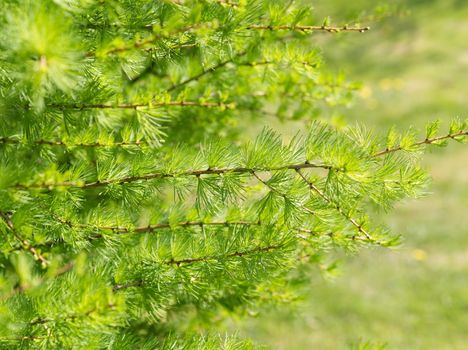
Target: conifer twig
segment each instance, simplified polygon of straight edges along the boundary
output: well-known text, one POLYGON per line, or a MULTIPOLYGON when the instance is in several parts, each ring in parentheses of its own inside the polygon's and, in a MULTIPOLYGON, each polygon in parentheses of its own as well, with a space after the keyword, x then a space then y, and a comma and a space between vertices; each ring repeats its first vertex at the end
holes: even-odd
MULTIPOLYGON (((90 148, 97 147, 109 148, 116 147, 127 147, 148 145, 148 142, 144 141, 120 141, 109 143, 102 143, 98 141, 86 143, 81 142, 79 143, 70 143, 60 140, 51 140, 40 139, 28 142, 39 145, 58 146, 73 148, 76 147, 90 148)), ((461 136, 468 136, 468 130, 464 130, 456 133, 423 140, 413 143, 409 147, 421 146, 426 144, 428 145, 448 139, 454 139, 461 136)), ((0 144, 19 144, 26 145, 29 143, 10 137, 4 136, 0 136, 0 144)), ((396 146, 398 147, 383 149, 372 156, 377 157, 403 150, 402 146, 396 146)), ((268 111, 262 110, 262 113, 276 117, 277 115, 268 111)), ((258 63, 251 63, 252 65, 256 65, 258 63)), ((209 70, 205 71, 209 73, 209 70)))
POLYGON ((193 107, 214 108, 218 107, 227 109, 231 109, 234 107, 232 103, 216 102, 209 102, 189 101, 175 101, 161 102, 151 101, 144 103, 134 103, 112 104, 104 104, 106 103, 98 104, 51 104, 47 107, 56 108, 62 110, 78 110, 103 109, 131 109, 136 110, 144 108, 161 107, 193 107))
POLYGON ((332 33, 345 32, 365 32, 371 29, 368 27, 351 27, 346 25, 342 26, 330 26, 320 25, 322 26, 312 25, 252 25, 247 27, 247 29, 254 30, 266 30, 273 31, 284 30, 291 31, 308 32, 319 31, 332 33))
POLYGON ((0 342, 3 341, 19 341, 30 340, 45 339, 48 337, 46 336, 38 336, 33 335, 29 336, 25 336, 9 337, 0 337, 0 342))
MULTIPOLYGON (((88 317, 93 313, 97 311, 95 306, 93 308, 83 313, 77 314, 78 313, 69 314, 59 320, 63 321, 74 320, 80 317, 88 317)), ((38 325, 44 324, 55 321, 54 319, 42 318, 38 318, 30 323, 31 326, 38 325)), ((112 303, 107 303, 104 308, 114 309, 116 305, 112 303)))
MULTIPOLYGON (((230 221, 187 221, 171 224, 167 223, 153 224, 137 227, 133 229, 122 226, 102 226, 90 224, 74 223, 69 220, 65 220, 59 217, 55 217, 59 222, 66 225, 71 228, 84 228, 100 230, 108 230, 118 234, 141 233, 150 233, 161 230, 180 227, 213 227, 219 226, 223 227, 240 226, 259 226, 263 224, 260 220, 254 221, 246 221, 242 220, 230 221)), ((317 236, 326 235, 332 237, 334 233, 325 233, 308 229, 301 227, 292 227, 291 229, 298 232, 302 232, 317 236)), ((98 239, 104 237, 101 233, 88 238, 93 239, 98 239)), ((308 208, 302 208, 311 214, 316 215, 308 208)), ((353 237, 353 239, 361 239, 361 237, 353 237)), ((302 236, 301 238, 306 238, 302 236)))
MULTIPOLYGON (((219 226, 227 227, 234 226, 257 226, 262 223, 259 221, 255 221, 235 220, 231 221, 227 220, 223 221, 185 221, 172 224, 168 223, 149 224, 149 225, 137 227, 132 229, 124 226, 102 226, 90 224, 74 223, 69 220, 64 220, 58 217, 57 220, 71 228, 73 227, 86 228, 111 231, 118 234, 139 233, 148 233, 160 230, 169 229, 175 227, 179 227, 183 228, 188 227, 192 227, 219 226)), ((92 238, 101 238, 103 235, 96 235, 92 238)))
MULTIPOLYGON (((358 229, 358 231, 364 235, 368 240, 373 241, 372 237, 370 235, 355 219, 350 216, 342 209, 340 205, 336 203, 332 200, 322 191, 318 187, 308 180, 299 169, 294 170, 299 174, 303 181, 326 202, 331 205, 344 217, 354 226, 358 229)), ((355 236, 352 237, 355 238, 355 236)))
POLYGON ((122 184, 147 180, 167 178, 173 178, 190 176, 213 175, 218 175, 227 173, 250 174, 254 175, 255 172, 260 171, 270 171, 291 170, 311 168, 331 169, 331 166, 324 164, 305 162, 302 163, 286 165, 274 167, 253 167, 211 168, 199 170, 192 170, 172 173, 162 172, 157 172, 140 175, 131 176, 115 179, 110 179, 99 181, 86 182, 82 183, 78 182, 45 183, 25 184, 17 183, 14 187, 22 189, 36 188, 48 190, 51 190, 56 187, 91 188, 101 187, 116 184, 122 184))
POLYGON ((214 72, 230 63, 234 61, 235 58, 241 57, 245 55, 247 51, 242 51, 232 56, 231 58, 221 62, 209 68, 203 70, 199 73, 182 81, 178 83, 173 85, 166 90, 166 92, 170 92, 183 86, 193 81, 195 81, 208 74, 214 72))
MULTIPOLYGON (((275 188, 269 184, 268 183, 268 182, 264 180, 254 172, 252 172, 252 174, 257 180, 263 184, 273 192, 286 199, 287 197, 288 196, 284 193, 275 188)), ((315 216, 316 214, 315 212, 310 209, 306 207, 302 207, 303 210, 310 214, 315 216)), ((293 169, 296 170, 297 172, 297 169, 293 169)))
POLYGON ((35 259, 36 260, 40 261, 43 266, 45 266, 49 264, 48 260, 44 258, 28 240, 21 237, 21 236, 17 231, 9 215, 1 211, 0 212, 0 216, 6 224, 7 226, 13 234, 16 239, 20 242, 23 249, 30 252, 31 254, 35 259))
MULTIPOLYGON (((167 35, 161 34, 156 34, 144 39, 135 42, 127 45, 124 45, 120 47, 116 47, 103 52, 102 55, 110 55, 127 51, 134 49, 138 49, 150 44, 157 42, 158 40, 167 39, 174 35, 191 31, 192 30, 207 26, 207 24, 195 24, 191 25, 177 29, 171 33, 167 35)), ((90 51, 85 54, 85 57, 91 58, 96 56, 96 52, 90 51)))
MULTIPOLYGON (((371 29, 368 27, 351 27, 347 25, 340 26, 310 25, 251 25, 244 28, 247 30, 257 30, 280 31, 318 32, 338 33, 339 32, 365 32, 371 29)), ((110 55, 136 49, 140 49, 149 44, 152 44, 160 40, 169 39, 174 35, 191 31, 198 28, 211 27, 210 23, 202 23, 200 24, 187 26, 176 30, 168 35, 158 34, 150 36, 147 38, 119 47, 112 48, 102 53, 102 55, 110 55)), ((96 51, 88 51, 85 55, 85 57, 90 58, 96 57, 96 51)))
MULTIPOLYGON (((84 142, 76 143, 71 143, 65 142, 61 140, 51 140, 40 139, 29 142, 38 145, 59 146, 70 148, 75 147, 92 148, 96 147, 97 148, 101 147, 106 148, 118 147, 122 147, 141 146, 148 143, 144 141, 121 141, 110 143, 102 143, 97 141, 88 143, 82 143, 84 142)), ((27 145, 28 142, 23 142, 17 139, 9 137, 0 137, 0 144, 14 144, 27 145)))
MULTIPOLYGON (((166 90, 166 92, 170 92, 183 86, 193 81, 196 81, 208 74, 215 72, 220 69, 224 67, 230 63, 234 62, 234 59, 242 56, 246 54, 246 50, 236 55, 229 59, 219 63, 209 68, 203 70, 199 73, 179 83, 173 85, 166 90)), ((261 61, 255 62, 246 61, 248 62, 242 62, 236 63, 237 67, 243 66, 248 67, 252 67, 268 65, 275 64, 275 62, 270 60, 265 60, 261 61)), ((316 68, 316 65, 308 62, 296 62, 303 65, 311 67, 316 68)))
MULTIPOLYGON (((274 245, 260 246, 247 250, 241 251, 237 251, 224 255, 215 255, 205 256, 194 258, 176 259, 172 259, 161 262, 161 264, 168 265, 174 265, 178 267, 182 265, 188 265, 197 263, 206 262, 213 260, 218 260, 218 261, 235 258, 240 258, 246 256, 265 253, 269 253, 284 247, 284 243, 274 245)), ((141 287, 145 285, 144 281, 139 280, 125 284, 116 284, 113 286, 113 290, 116 291, 133 287, 141 287)))
MULTIPOLYGON (((450 133, 446 135, 432 138, 427 138, 421 141, 414 143, 408 147, 414 147, 423 145, 427 144, 428 145, 441 141, 443 141, 447 139, 454 139, 457 137, 463 136, 467 136, 468 134, 468 130, 463 130, 456 133, 450 133)), ((403 150, 402 146, 396 146, 398 147, 391 148, 387 148, 376 153, 373 155, 376 157, 403 150)))

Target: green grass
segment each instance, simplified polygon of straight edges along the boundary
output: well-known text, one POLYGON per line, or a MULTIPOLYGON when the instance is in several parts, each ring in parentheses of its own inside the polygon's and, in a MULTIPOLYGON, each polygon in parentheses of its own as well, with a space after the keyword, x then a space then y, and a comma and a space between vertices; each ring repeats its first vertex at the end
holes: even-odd
MULTIPOLYGON (((432 194, 424 199, 402 203, 392 212, 382 216, 385 222, 404 236, 404 244, 397 250, 367 250, 356 256, 341 256, 341 275, 332 281, 316 277, 311 282, 309 295, 301 310, 293 314, 288 310, 266 313, 240 326, 242 332, 273 349, 345 349, 362 340, 377 344, 386 343, 388 349, 468 349, 468 146, 451 144, 448 149, 439 150, 427 155, 426 167, 433 176, 432 194)), ((372 25, 373 30, 367 34, 314 37, 321 45, 331 70, 344 70, 351 79, 363 81, 365 87, 352 108, 339 110, 348 121, 361 121, 381 132, 394 124, 403 129, 411 125, 422 126, 427 121, 438 118, 447 121, 456 116, 466 117, 468 105, 468 47, 467 43, 468 23, 468 1, 443 0, 421 1, 401 1, 411 13, 399 18, 392 17, 372 25)), ((377 4, 370 0, 332 0, 315 3, 318 16, 330 13, 337 23, 340 16, 352 18, 363 9, 373 9, 377 4)))

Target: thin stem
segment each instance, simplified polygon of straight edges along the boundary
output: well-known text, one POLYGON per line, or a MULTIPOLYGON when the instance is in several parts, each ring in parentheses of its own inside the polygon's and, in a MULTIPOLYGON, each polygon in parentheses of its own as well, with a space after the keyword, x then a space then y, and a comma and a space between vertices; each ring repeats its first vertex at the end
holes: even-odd
MULTIPOLYGON (((61 321, 66 321, 70 320, 72 321, 77 319, 81 317, 88 317, 93 313, 97 311, 95 306, 93 308, 83 313, 79 313, 79 314, 75 313, 69 314, 64 317, 59 320, 61 321)), ((35 320, 29 323, 31 326, 40 325, 55 321, 54 319, 44 318, 39 317, 35 320)), ((106 308, 111 309, 111 310, 115 308, 115 304, 111 303, 109 303, 105 305, 106 308)))
MULTIPOLYGON (((131 141, 127 142, 125 141, 110 143, 101 143, 97 141, 89 143, 68 143, 61 140, 48 140, 40 139, 31 141, 31 143, 38 145, 59 146, 69 148, 74 147, 93 148, 97 148, 101 147, 106 148, 118 147, 122 147, 141 146, 148 143, 144 141, 131 141)), ((0 137, 0 144, 16 144, 27 145, 28 143, 20 140, 9 137, 0 137)))
MULTIPOLYGON (((169 229, 175 227, 200 227, 202 228, 206 226, 222 226, 227 227, 240 225, 241 226, 257 226, 261 224, 260 221, 247 221, 241 220, 227 221, 186 221, 172 224, 166 223, 151 224, 149 225, 137 227, 133 229, 121 226, 102 226, 89 224, 73 223, 70 221, 57 218, 58 221, 70 227, 90 228, 105 231, 112 231, 117 234, 140 233, 151 233, 160 230, 169 229)), ((94 238, 102 238, 101 234, 91 237, 94 238)))
POLYGON ((41 339, 45 339, 48 337, 46 336, 18 336, 16 337, 0 337, 0 341, 17 341, 32 340, 41 339))
POLYGON ((350 27, 346 25, 342 26, 327 26, 323 25, 321 26, 299 25, 252 25, 247 27, 247 29, 254 30, 264 30, 275 31, 284 30, 291 31, 308 32, 319 31, 332 33, 345 32, 365 32, 371 29, 368 27, 350 27))
MULTIPOLYGON (((318 237, 319 236, 327 236, 332 238, 335 234, 332 232, 330 232, 326 233, 309 229, 308 229, 301 227, 297 227, 299 228, 294 228, 294 230, 300 232, 309 234, 309 235, 318 237)), ((307 240, 306 239, 308 238, 303 235, 298 235, 299 238, 307 240)))
POLYGON ((144 103, 135 103, 113 104, 51 104, 47 107, 55 108, 63 110, 78 110, 103 109, 130 109, 137 110, 142 108, 163 107, 193 107, 214 108, 218 107, 228 109, 232 109, 234 104, 219 102, 209 102, 187 101, 181 100, 183 101, 179 101, 159 102, 151 101, 144 103))
MULTIPOLYGON (((430 139, 427 138, 423 140, 410 145, 410 147, 420 146, 425 144, 429 145, 439 141, 442 141, 448 139, 454 139, 457 137, 464 136, 468 135, 468 130, 464 130, 456 133, 450 133, 444 136, 435 137, 430 139)), ((404 149, 400 146, 396 146, 398 147, 391 148, 387 148, 374 154, 375 158, 376 157, 403 150, 404 149)))
POLYGON ((24 292, 36 286, 40 286, 41 285, 45 282, 51 280, 64 274, 72 270, 74 266, 74 262, 69 262, 56 270, 52 277, 46 278, 42 277, 39 281, 39 285, 32 285, 28 284, 26 285, 22 285, 5 294, 0 297, 0 301, 3 301, 8 299, 16 295, 24 292))
POLYGON ((30 242, 22 237, 21 236, 16 229, 9 215, 5 213, 0 211, 0 216, 6 224, 17 240, 20 242, 23 249, 30 252, 35 259, 36 260, 40 261, 43 266, 45 266, 49 264, 48 260, 44 258, 44 256, 39 253, 34 246, 32 246, 30 242))
MULTIPOLYGON (((168 35, 158 34, 153 35, 145 39, 137 41, 133 43, 119 47, 113 48, 103 52, 102 55, 110 55, 127 51, 134 49, 138 49, 150 44, 154 43, 162 39, 167 39, 176 34, 188 32, 195 29, 202 27, 206 27, 206 24, 199 24, 180 28, 176 30, 168 35)), ((88 57, 95 57, 97 52, 92 51, 88 51, 85 56, 88 57)))
POLYGON ((364 235, 367 239, 373 241, 373 240, 369 233, 353 218, 342 209, 340 205, 336 203, 332 200, 323 192, 316 186, 306 178, 300 170, 301 169, 296 169, 296 171, 300 176, 306 184, 308 184, 309 188, 315 192, 326 202, 333 207, 344 217, 354 226, 358 229, 358 231, 364 235))
POLYGON ((258 171, 269 171, 292 170, 310 168, 318 168, 329 169, 332 167, 324 164, 323 164, 305 162, 303 163, 286 165, 275 167, 265 168, 267 167, 243 167, 221 168, 210 168, 202 170, 194 170, 177 173, 158 172, 120 178, 118 179, 109 179, 101 181, 97 181, 81 183, 73 182, 65 182, 52 184, 42 183, 31 184, 27 185, 23 184, 16 184, 14 187, 22 189, 37 188, 51 190, 55 187, 61 187, 84 188, 82 189, 101 187, 113 184, 122 184, 154 179, 173 178, 191 176, 212 175, 219 175, 227 173, 252 174, 258 171))
POLYGON ((170 92, 183 86, 191 82, 199 79, 204 76, 208 74, 216 71, 230 63, 234 61, 235 58, 241 57, 246 54, 246 50, 236 54, 229 59, 219 63, 209 68, 204 70, 198 74, 197 74, 178 83, 173 85, 165 91, 170 92))
MULTIPOLYGON (((214 72, 224 67, 230 63, 234 62, 234 59, 242 56, 246 54, 245 51, 233 56, 232 58, 225 61, 219 63, 211 67, 206 69, 199 73, 179 83, 173 85, 166 90, 166 92, 170 92, 183 86, 193 81, 197 81, 204 76, 214 72)), ((265 61, 251 62, 241 62, 236 64, 236 67, 242 67, 240 66, 251 67, 255 67, 259 66, 275 64, 275 61, 263 60, 265 61)), ((303 61, 304 62, 295 62, 297 63, 314 68, 316 68, 315 64, 303 61)))
MULTIPOLYGON (((70 148, 76 147, 91 148, 96 148, 103 147, 101 148, 124 147, 141 146, 149 144, 145 141, 124 141, 109 143, 92 142, 88 143, 68 143, 61 140, 48 140, 40 139, 29 142, 37 145, 60 146, 70 148)), ((467 130, 456 133, 437 137, 430 139, 426 139, 416 142, 408 147, 422 146, 426 144, 429 145, 439 141, 442 141, 448 139, 454 139, 457 137, 468 135, 468 130, 467 130)), ((0 138, 0 144, 18 144, 27 145, 28 143, 11 137, 4 136, 0 138)), ((396 146, 398 147, 383 149, 372 156, 377 157, 403 150, 402 146, 396 146)), ((274 117, 278 117, 278 115, 262 109, 261 113, 274 117)), ((259 63, 249 63, 250 65, 265 64, 267 62, 261 62, 259 63)), ((209 73, 209 69, 205 72, 209 73)))
MULTIPOLYGON (((276 244, 278 245, 259 246, 249 250, 241 251, 237 251, 224 255, 216 255, 204 256, 196 258, 176 259, 172 259, 161 262, 161 264, 172 266, 174 265, 178 267, 182 265, 188 265, 198 263, 206 262, 214 260, 221 260, 230 259, 252 255, 256 254, 269 253, 284 247, 284 244, 276 244)), ((144 281, 138 280, 124 284, 118 284, 114 285, 113 290, 116 291, 133 287, 141 287, 145 285, 144 281)))
MULTIPOLYGON (((347 32, 365 32, 371 29, 368 27, 350 27, 346 25, 342 26, 331 26, 293 25, 251 25, 243 28, 239 28, 239 30, 259 30, 278 31, 282 31, 317 32, 326 32, 330 33, 347 32)), ((167 35, 159 34, 153 35, 147 38, 119 47, 113 48, 103 52, 102 55, 111 55, 135 49, 140 49, 149 44, 152 44, 160 40, 169 39, 174 35, 181 33, 189 32, 195 29, 210 27, 210 23, 201 23, 203 24, 193 25, 177 29, 173 32, 167 35)), ((91 58, 97 56, 96 52, 90 51, 85 54, 85 57, 91 58)))
MULTIPOLYGON (((268 188, 273 192, 277 194, 286 199, 287 197, 287 195, 269 184, 258 176, 254 171, 252 174, 259 182, 260 182, 268 188)), ((310 209, 306 207, 302 207, 303 210, 310 214, 315 216, 316 214, 315 212, 310 209)), ((293 169, 297 171, 299 169, 293 169)))

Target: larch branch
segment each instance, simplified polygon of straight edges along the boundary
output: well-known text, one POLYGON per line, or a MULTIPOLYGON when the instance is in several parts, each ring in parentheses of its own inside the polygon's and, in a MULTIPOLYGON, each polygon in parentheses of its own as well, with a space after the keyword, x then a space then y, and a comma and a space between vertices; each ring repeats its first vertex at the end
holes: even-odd
POLYGON ((6 224, 7 226, 13 234, 15 238, 19 241, 23 249, 30 252, 30 254, 36 259, 34 260, 40 261, 43 266, 45 266, 49 264, 48 260, 42 255, 38 252, 36 248, 26 239, 23 238, 17 231, 10 217, 7 213, 0 211, 0 216, 6 224))
MULTIPOLYGON (((178 267, 182 265, 188 265, 198 263, 207 262, 215 260, 219 261, 232 259, 235 258, 241 258, 247 256, 258 254, 267 253, 277 250, 284 247, 284 244, 278 244, 274 245, 260 246, 250 249, 251 250, 237 251, 224 255, 217 255, 203 256, 194 258, 176 259, 172 259, 160 262, 161 264, 170 266, 174 265, 178 267)), ((116 284, 113 286, 113 290, 116 291, 133 287, 140 287, 145 286, 144 281, 140 280, 135 281, 124 284, 116 284)))
POLYGON ((116 179, 111 179, 81 183, 77 182, 46 183, 26 184, 17 184, 13 186, 22 189, 36 188, 48 190, 51 190, 55 187, 64 187, 81 188, 86 189, 106 186, 114 184, 122 184, 155 179, 172 178, 192 176, 211 175, 219 175, 228 173, 247 174, 252 174, 261 171, 269 171, 292 170, 310 168, 317 168, 330 169, 331 166, 324 164, 305 162, 304 163, 292 164, 273 167, 249 167, 215 168, 211 168, 199 170, 193 170, 169 173, 165 172, 157 172, 120 178, 116 179))
MULTIPOLYGON (((433 144, 437 142, 442 141, 449 139, 455 139, 455 138, 468 135, 468 130, 464 130, 456 133, 450 133, 446 135, 432 138, 427 138, 421 141, 412 144, 410 147, 420 146, 433 144)), ((375 157, 381 156, 403 150, 402 146, 396 146, 398 147, 391 148, 387 148, 374 154, 375 157)))
POLYGON ((370 235, 355 219, 350 216, 342 209, 340 205, 336 203, 332 200, 322 191, 314 184, 308 180, 300 170, 301 169, 296 169, 296 172, 299 174, 303 181, 327 203, 333 207, 344 217, 354 226, 356 227, 358 231, 364 235, 368 240, 373 241, 372 237, 370 235))

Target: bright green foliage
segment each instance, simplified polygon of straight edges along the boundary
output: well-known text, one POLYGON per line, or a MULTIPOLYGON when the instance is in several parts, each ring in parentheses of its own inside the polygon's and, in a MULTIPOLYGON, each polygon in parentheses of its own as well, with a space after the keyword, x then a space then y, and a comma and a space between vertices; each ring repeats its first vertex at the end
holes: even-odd
POLYGON ((438 124, 428 125, 426 138, 419 141, 412 129, 402 135, 392 130, 384 140, 361 126, 336 129, 323 123, 309 123, 308 129, 288 142, 267 128, 253 142, 239 143, 239 134, 250 121, 273 115, 281 119, 314 119, 323 106, 347 103, 355 86, 320 70, 320 56, 309 40, 312 32, 367 31, 357 27, 314 26, 310 11, 294 7, 290 1, 118 1, 10 1, 5 2, 0 25, 0 213, 1 257, 0 345, 4 348, 149 349, 250 349, 253 345, 228 337, 200 335, 232 315, 255 312, 263 304, 292 302, 300 285, 306 282, 299 267, 318 262, 332 249, 358 250, 361 246, 393 246, 399 238, 370 217, 373 208, 390 209, 396 201, 422 194, 428 178, 418 163, 425 144, 444 144, 445 139, 466 140, 466 122, 454 121, 447 135, 437 136, 438 124))

